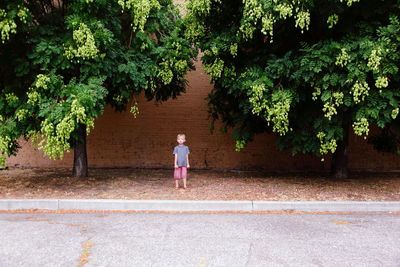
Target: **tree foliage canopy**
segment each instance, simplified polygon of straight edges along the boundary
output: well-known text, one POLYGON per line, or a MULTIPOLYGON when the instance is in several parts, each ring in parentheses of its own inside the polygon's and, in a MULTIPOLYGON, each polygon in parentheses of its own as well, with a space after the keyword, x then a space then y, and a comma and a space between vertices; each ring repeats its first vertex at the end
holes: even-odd
MULTIPOLYGON (((5 156, 15 153, 18 149, 17 139, 21 136, 32 139, 51 158, 62 157, 77 138, 76 132, 80 125, 85 125, 88 131, 94 127, 94 120, 103 112, 105 104, 110 104, 118 110, 123 110, 135 95, 143 91, 148 99, 163 101, 184 91, 186 82, 183 78, 187 71, 194 68, 192 61, 197 53, 184 36, 185 27, 177 9, 170 0, 120 0, 116 1, 102 0, 3 0, 0 4, 0 100, 0 142, 1 162, 4 166, 5 156)), ((135 101, 131 111, 135 116, 138 111, 135 101)))
POLYGON ((214 119, 221 118, 226 126, 233 127, 238 151, 258 133, 272 131, 278 135, 277 142, 281 149, 292 149, 293 153, 313 153, 320 156, 335 152, 338 142, 344 139, 348 128, 352 127, 355 134, 367 136, 372 124, 385 129, 398 119, 400 94, 399 86, 400 46, 400 0, 299 0, 289 1, 267 0, 190 0, 185 21, 187 25, 186 35, 204 51, 203 63, 215 86, 209 97, 210 111, 214 119))

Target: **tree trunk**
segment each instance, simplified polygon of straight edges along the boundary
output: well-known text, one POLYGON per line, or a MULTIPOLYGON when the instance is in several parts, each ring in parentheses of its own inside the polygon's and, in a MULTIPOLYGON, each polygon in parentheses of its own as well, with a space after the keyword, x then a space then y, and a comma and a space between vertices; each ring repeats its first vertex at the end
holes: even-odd
POLYGON ((347 154, 348 144, 349 126, 345 126, 344 129, 344 136, 343 140, 337 142, 337 148, 332 157, 331 173, 333 178, 338 179, 347 179, 349 175, 348 168, 348 158, 347 154))
POLYGON ((82 124, 79 126, 78 133, 78 140, 75 141, 74 146, 74 157, 73 172, 73 176, 76 177, 80 178, 87 177, 88 175, 87 153, 86 150, 86 126, 82 124))

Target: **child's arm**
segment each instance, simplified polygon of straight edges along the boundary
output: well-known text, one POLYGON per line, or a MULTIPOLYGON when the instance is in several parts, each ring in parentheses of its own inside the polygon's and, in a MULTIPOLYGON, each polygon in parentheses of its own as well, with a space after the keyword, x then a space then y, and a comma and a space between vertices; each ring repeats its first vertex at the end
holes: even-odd
POLYGON ((177 159, 177 154, 174 154, 174 167, 177 168, 178 168, 177 159))
POLYGON ((189 154, 187 154, 186 157, 187 164, 187 168, 190 168, 189 159, 189 154))

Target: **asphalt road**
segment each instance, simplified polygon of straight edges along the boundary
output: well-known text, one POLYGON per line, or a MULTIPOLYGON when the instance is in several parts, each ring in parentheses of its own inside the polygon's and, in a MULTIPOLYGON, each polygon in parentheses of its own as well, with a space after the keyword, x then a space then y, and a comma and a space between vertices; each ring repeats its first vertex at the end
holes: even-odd
POLYGON ((0 266, 10 267, 17 266, 135 266, 195 266, 199 267, 212 266, 392 266, 400 266, 400 214, 281 214, 168 214, 146 213, 108 213, 70 214, 38 213, 0 213, 0 266))

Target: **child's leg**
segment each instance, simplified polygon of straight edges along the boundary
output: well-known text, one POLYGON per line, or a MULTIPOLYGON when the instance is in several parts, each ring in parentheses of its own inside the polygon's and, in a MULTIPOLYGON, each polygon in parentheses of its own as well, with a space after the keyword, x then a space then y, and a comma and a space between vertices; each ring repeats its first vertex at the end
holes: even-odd
POLYGON ((182 167, 182 171, 181 176, 183 180, 184 188, 186 188, 186 183, 187 173, 187 169, 186 167, 182 167))
POLYGON ((181 178, 181 175, 180 168, 175 168, 174 171, 175 187, 178 188, 179 188, 179 180, 177 180, 181 178))

